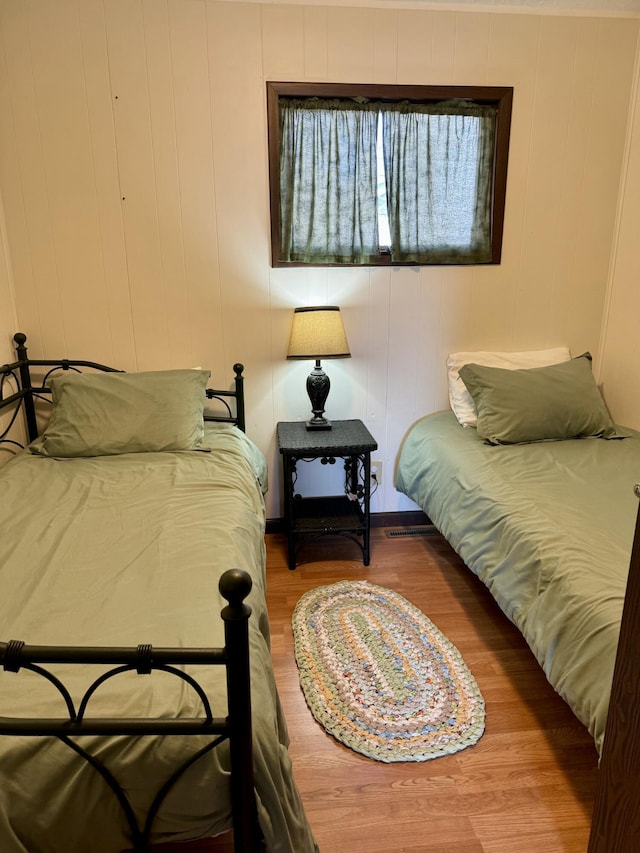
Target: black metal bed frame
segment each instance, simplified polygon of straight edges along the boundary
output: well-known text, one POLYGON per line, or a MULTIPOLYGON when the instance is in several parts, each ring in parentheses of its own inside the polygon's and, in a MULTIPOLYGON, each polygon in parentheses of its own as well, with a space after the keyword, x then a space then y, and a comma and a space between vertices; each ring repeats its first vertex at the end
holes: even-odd
MULTIPOLYGON (((135 853, 147 853, 151 848, 150 836, 154 820, 165 798, 173 786, 189 767, 224 741, 228 740, 231 766, 230 791, 235 853, 253 853, 262 848, 254 787, 248 625, 251 608, 244 602, 253 585, 249 574, 241 569, 229 569, 219 580, 219 590, 228 603, 220 613, 224 621, 225 645, 220 648, 155 648, 147 644, 131 647, 94 647, 26 645, 21 641, 0 642, 0 664, 6 672, 30 671, 46 679, 59 693, 66 708, 66 716, 51 718, 0 717, 0 736, 55 737, 80 756, 99 773, 116 797, 124 813, 135 853), (212 739, 183 762, 160 786, 147 813, 144 825, 140 826, 127 795, 110 769, 71 738, 83 735, 114 736, 142 736, 153 735, 208 736, 212 739), (203 715, 195 718, 114 718, 87 717, 89 701, 106 681, 124 672, 148 675, 155 671, 166 672, 188 683, 201 700, 203 715), (194 664, 221 665, 226 667, 227 717, 213 717, 208 696, 200 684, 181 667, 194 664), (94 680, 84 693, 77 707, 65 684, 42 664, 106 665, 112 667, 94 680)), ((17 360, 13 363, 0 366, 0 413, 9 408, 9 423, 0 435, 0 444, 8 445, 12 454, 24 446, 8 436, 23 408, 29 442, 38 436, 35 399, 50 400, 46 379, 56 370, 79 370, 84 367, 100 371, 117 372, 114 368, 88 361, 28 359, 25 334, 15 333, 17 360), (39 385, 33 385, 31 370, 33 366, 49 368, 39 385), (8 381, 11 393, 3 396, 8 381)), ((206 420, 234 423, 241 429, 245 429, 242 364, 235 364, 235 390, 227 391, 207 389, 206 398, 221 401, 229 416, 205 415, 206 420)))
MULTIPOLYGON (((51 403, 51 389, 45 385, 51 375, 59 371, 81 372, 81 367, 101 372, 124 372, 115 368, 91 361, 63 359, 32 359, 28 357, 25 333, 18 332, 13 336, 17 358, 16 362, 0 365, 0 411, 11 407, 9 422, 0 434, 0 445, 9 445, 16 452, 24 447, 22 442, 7 437, 17 421, 21 410, 23 410, 28 441, 33 441, 39 435, 35 401, 40 400, 51 403), (39 384, 33 384, 32 367, 44 367, 49 368, 39 380, 39 384), (10 393, 5 397, 5 390, 8 386, 10 393)), ((234 367, 234 390, 206 389, 205 393, 207 400, 217 400, 224 408, 226 415, 217 415, 204 411, 204 421, 236 424, 241 431, 246 431, 243 365, 237 362, 234 367)))

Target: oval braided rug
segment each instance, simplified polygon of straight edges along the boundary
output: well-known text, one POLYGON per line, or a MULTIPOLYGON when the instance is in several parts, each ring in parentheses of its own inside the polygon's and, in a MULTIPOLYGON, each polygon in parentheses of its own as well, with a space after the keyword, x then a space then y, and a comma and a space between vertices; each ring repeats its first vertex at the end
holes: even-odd
POLYGON ((306 592, 298 602, 292 617, 296 660, 302 689, 313 716, 335 738, 357 752, 383 762, 422 761, 457 752, 477 742, 483 733, 485 715, 484 700, 474 679, 458 651, 421 611, 397 593, 364 581, 343 581, 306 592))

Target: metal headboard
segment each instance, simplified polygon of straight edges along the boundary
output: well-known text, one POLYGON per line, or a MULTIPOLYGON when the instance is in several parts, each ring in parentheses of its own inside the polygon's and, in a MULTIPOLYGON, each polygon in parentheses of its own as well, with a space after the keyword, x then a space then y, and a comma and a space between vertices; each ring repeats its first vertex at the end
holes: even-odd
MULTIPOLYGON (((115 368, 95 362, 83 360, 57 359, 32 359, 28 357, 25 333, 18 332, 13 336, 17 359, 14 363, 0 365, 0 417, 6 412, 9 420, 0 433, 0 448, 15 453, 24 446, 21 442, 8 436, 23 411, 28 441, 32 441, 39 436, 35 400, 51 401, 51 389, 45 385, 50 376, 58 371, 69 371, 82 372, 83 368, 103 372, 124 372, 115 368), (35 367, 49 368, 42 376, 34 377, 31 370, 35 367)), ((233 366, 235 376, 233 390, 206 389, 206 399, 218 401, 227 413, 221 415, 205 412, 204 421, 221 422, 235 424, 244 432, 246 427, 245 416, 243 364, 237 363, 233 366)))

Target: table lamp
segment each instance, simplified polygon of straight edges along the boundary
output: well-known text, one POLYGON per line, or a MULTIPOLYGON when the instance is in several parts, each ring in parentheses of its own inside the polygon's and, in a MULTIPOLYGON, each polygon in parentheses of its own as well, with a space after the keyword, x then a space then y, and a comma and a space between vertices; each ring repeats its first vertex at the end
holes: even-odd
POLYGON ((330 387, 330 379, 321 367, 321 359, 332 358, 347 358, 351 356, 339 308, 335 306, 297 307, 294 312, 288 351, 286 359, 315 359, 315 366, 308 378, 306 385, 311 404, 313 416, 306 424, 308 430, 331 430, 331 422, 324 417, 324 408, 330 387))

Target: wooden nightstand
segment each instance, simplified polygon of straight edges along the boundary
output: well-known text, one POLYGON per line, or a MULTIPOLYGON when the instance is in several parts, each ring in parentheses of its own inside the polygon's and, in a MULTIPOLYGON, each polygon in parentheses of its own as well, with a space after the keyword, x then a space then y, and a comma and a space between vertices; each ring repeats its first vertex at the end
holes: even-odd
POLYGON ((304 422, 281 422, 277 424, 278 447, 283 459, 283 476, 285 525, 288 541, 288 569, 295 570, 297 553, 305 537, 317 537, 323 535, 342 535, 356 542, 362 550, 364 566, 370 563, 370 490, 371 452, 377 449, 377 443, 360 420, 332 421, 332 430, 308 431, 304 422), (297 463, 320 459, 323 464, 335 464, 337 458, 344 460, 345 478, 344 494, 324 497, 303 497, 296 493, 297 463))

